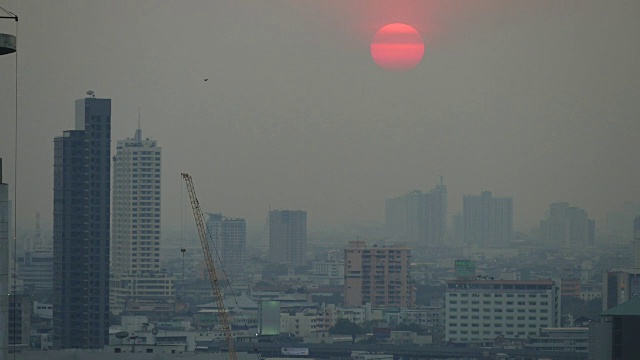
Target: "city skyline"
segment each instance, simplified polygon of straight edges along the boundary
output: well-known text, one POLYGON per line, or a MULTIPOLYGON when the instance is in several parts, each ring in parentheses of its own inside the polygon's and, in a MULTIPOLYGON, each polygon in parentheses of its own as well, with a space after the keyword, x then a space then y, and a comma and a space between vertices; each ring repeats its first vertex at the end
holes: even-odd
MULTIPOLYGON (((607 212, 620 208, 625 201, 640 199, 632 155, 639 150, 632 134, 639 133, 637 96, 640 80, 634 69, 640 51, 634 44, 639 25, 631 15, 640 11, 640 3, 622 2, 606 5, 594 0, 575 3, 532 2, 507 6, 505 1, 487 1, 481 10, 435 3, 432 17, 448 14, 438 33, 401 12, 390 19, 355 0, 346 12, 336 1, 307 8, 285 0, 269 4, 259 2, 181 5, 168 3, 149 12, 145 4, 127 5, 72 3, 63 6, 40 2, 19 2, 12 10, 21 15, 19 85, 18 228, 30 228, 36 211, 47 229, 52 223, 51 169, 46 151, 33 151, 35 143, 44 146, 61 129, 70 128, 73 109, 68 103, 90 89, 120 105, 114 111, 113 138, 125 138, 136 122, 138 107, 142 108, 142 123, 165 148, 164 203, 180 202, 180 171, 189 171, 199 183, 212 182, 226 190, 203 189, 200 200, 206 207, 247 219, 248 224, 260 224, 267 208, 306 208, 312 215, 312 227, 384 219, 384 198, 433 183, 440 173, 447 178, 450 216, 462 209, 461 194, 489 190, 514 197, 515 229, 527 229, 537 224, 550 203, 565 201, 588 211, 601 224, 607 212), (382 71, 371 60, 367 48, 379 22, 404 20, 415 26, 427 40, 424 59, 413 71, 398 74, 382 71), (71 35, 62 49, 40 39, 43 33, 71 35), (174 51, 163 51, 159 38, 178 44, 174 51), (311 22, 300 20, 310 11, 321 11, 311 22), (293 168, 296 176, 284 176, 293 168)), ((0 104, 3 111, 0 153, 5 159, 5 178, 13 178, 12 87, 0 89, 0 104)), ((173 207, 162 212, 167 228, 178 227, 179 211, 173 207)), ((2 68, 11 68, 11 58, 3 58, 2 68)), ((9 71, 4 71, 1 80, 8 80, 9 71)))
POLYGON ((12 353, 21 359, 106 358, 145 354, 156 358, 224 356, 232 360, 281 356, 372 359, 413 358, 636 358, 640 347, 634 336, 640 324, 640 177, 636 156, 640 151, 640 41, 640 2, 588 0, 322 0, 258 0, 94 2, 33 0, 1 2, 0 51, 0 125, 0 360, 12 353))

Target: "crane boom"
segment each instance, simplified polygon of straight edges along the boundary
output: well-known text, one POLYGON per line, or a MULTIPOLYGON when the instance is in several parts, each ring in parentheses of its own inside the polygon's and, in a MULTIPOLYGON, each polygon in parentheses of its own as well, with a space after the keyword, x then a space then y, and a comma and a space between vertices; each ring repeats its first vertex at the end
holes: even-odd
POLYGON ((186 184, 196 224, 208 272, 209 277, 214 295, 217 305, 218 315, 221 323, 228 348, 229 356, 230 360, 237 360, 237 356, 232 336, 230 323, 225 308, 221 291, 218 283, 218 279, 211 253, 209 244, 206 233, 205 226, 204 216, 198 201, 193 183, 192 177, 186 173, 181 173, 186 184))

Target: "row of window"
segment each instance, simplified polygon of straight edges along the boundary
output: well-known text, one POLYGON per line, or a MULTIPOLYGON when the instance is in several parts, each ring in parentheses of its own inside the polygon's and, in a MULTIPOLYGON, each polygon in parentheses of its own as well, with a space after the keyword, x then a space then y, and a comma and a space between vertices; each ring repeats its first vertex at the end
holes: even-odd
MULTIPOLYGON (((486 323, 481 325, 483 326, 481 327, 490 328, 492 327, 499 328, 503 327, 503 324, 498 323, 496 324, 490 324, 486 323)), ((516 324, 518 325, 510 324, 505 324, 504 327, 508 328, 512 328, 516 327, 519 328, 523 328, 528 327, 524 325, 526 324, 516 324)), ((454 328, 458 327, 458 323, 451 323, 448 328, 454 328)), ((530 324, 529 323, 528 328, 536 328, 540 325, 538 324, 530 324)), ((480 327, 480 324, 471 323, 471 328, 476 328, 480 327)), ((465 323, 461 323, 460 326, 464 328, 469 327, 469 325, 465 323)))
MULTIPOLYGON (((544 293, 520 293, 516 294, 512 293, 504 293, 506 294, 498 293, 484 293, 481 297, 487 298, 492 297, 499 298, 503 297, 510 298, 518 297, 516 298, 526 298, 527 296, 530 298, 534 298, 538 297, 543 298, 548 298, 548 294, 544 293)), ((449 292, 446 294, 450 297, 480 297, 480 293, 463 293, 449 292)))
MULTIPOLYGON (((469 315, 461 315, 458 319, 464 320, 469 319, 469 315)), ((479 320, 481 316, 475 315, 470 317, 472 321, 473 320, 479 320)), ((450 314, 449 319, 453 320, 457 320, 459 316, 455 315, 451 315, 450 314)), ((492 318, 495 320, 502 320, 504 316, 499 316, 497 315, 492 318)), ((521 321, 526 320, 526 316, 519 316, 518 315, 517 320, 521 321)), ((505 316, 506 320, 513 320, 517 317, 511 316, 505 316)), ((486 316, 486 315, 481 318, 484 320, 491 320, 492 316, 486 316)), ((549 317, 544 316, 540 317, 540 321, 545 321, 549 319, 547 318, 549 317)), ((537 316, 529 316, 529 320, 537 320, 537 316)))
MULTIPOLYGON (((516 335, 522 336, 526 335, 533 336, 537 335, 537 331, 529 331, 527 335, 527 331, 517 331, 519 332, 512 331, 508 331, 504 332, 500 331, 493 331, 493 335, 516 335)), ((450 330, 448 334, 454 335, 459 333, 465 335, 469 334, 475 335, 479 335, 480 331, 475 331, 459 330, 461 331, 454 330, 450 330)), ((490 335, 492 331, 486 331, 482 331, 483 335, 490 335)), ((461 338, 460 341, 469 341, 470 339, 465 338, 461 338)))
MULTIPOLYGON (((518 302, 510 301, 506 301, 506 305, 513 305, 517 304, 519 306, 532 305, 534 306, 538 304, 537 301, 529 301, 528 303, 524 301, 516 301, 518 302)), ((489 300, 486 300, 481 303, 484 305, 491 305, 493 303, 489 300)), ((461 305, 469 304, 469 300, 461 300, 460 303, 461 305)), ((475 300, 470 302, 473 305, 479 305, 481 301, 475 300)), ((504 303, 500 300, 496 300, 493 304, 497 305, 501 305, 504 303)), ((450 300, 448 304, 458 304, 458 300, 450 300)), ((548 305, 548 301, 541 301, 540 304, 544 306, 548 305)))
MULTIPOLYGON (((470 308, 472 309, 464 308, 450 308, 446 311, 453 312, 458 312, 458 310, 461 312, 480 312, 484 313, 489 312, 503 313, 501 312, 511 313, 515 312, 522 313, 527 312, 526 309, 516 309, 510 308, 504 309, 500 308, 490 309, 486 308, 482 309, 478 308, 470 308)), ((530 313, 534 313, 538 312, 543 313, 548 313, 548 309, 533 309, 531 308, 527 310, 530 313)))

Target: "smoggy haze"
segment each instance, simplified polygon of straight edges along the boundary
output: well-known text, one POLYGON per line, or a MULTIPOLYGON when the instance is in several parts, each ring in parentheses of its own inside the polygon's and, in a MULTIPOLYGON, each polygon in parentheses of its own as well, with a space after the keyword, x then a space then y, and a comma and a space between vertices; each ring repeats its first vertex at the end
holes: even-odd
MULTIPOLYGON (((623 202, 640 198, 640 169, 637 158, 640 151, 640 30, 638 1, 483 1, 478 5, 440 0, 421 7, 420 2, 259 0, 223 1, 4 1, 0 3, 20 16, 18 40, 19 56, 19 128, 18 223, 30 227, 38 210, 49 224, 53 205, 53 138, 74 127, 74 101, 90 89, 99 97, 112 98, 112 141, 133 136, 141 107, 143 136, 155 138, 163 149, 163 223, 169 227, 180 223, 181 171, 192 173, 203 209, 246 218, 253 224, 264 222, 268 207, 307 209, 310 225, 384 219, 384 199, 415 189, 430 189, 442 173, 448 188, 450 214, 460 211, 463 194, 489 190, 499 196, 513 196, 515 228, 526 228, 539 222, 551 202, 568 201, 602 222, 605 212, 621 207, 623 202), (403 73, 383 72, 369 57, 369 42, 378 27, 402 20, 417 28, 428 41, 424 59, 414 70, 403 73), (384 10, 395 5, 403 10, 384 10)), ((0 156, 5 159, 5 181, 13 185, 14 55, 0 57, 0 156)), ((4 20, 0 32, 14 32, 14 23, 4 20)))

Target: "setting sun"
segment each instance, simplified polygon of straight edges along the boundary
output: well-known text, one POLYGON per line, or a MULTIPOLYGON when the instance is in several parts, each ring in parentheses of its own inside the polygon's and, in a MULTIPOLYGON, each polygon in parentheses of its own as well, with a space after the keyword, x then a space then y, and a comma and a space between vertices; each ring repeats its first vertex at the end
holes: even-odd
POLYGON ((424 54, 424 43, 418 31, 412 27, 408 25, 400 23, 393 23, 385 26, 379 29, 374 36, 370 46, 371 55, 375 63, 382 68, 395 71, 410 70, 420 63, 424 54))

